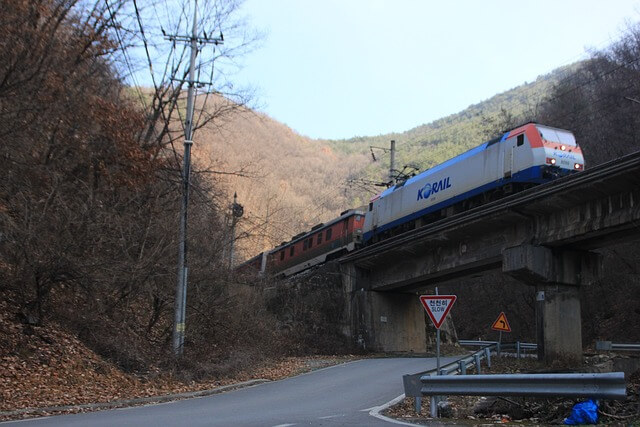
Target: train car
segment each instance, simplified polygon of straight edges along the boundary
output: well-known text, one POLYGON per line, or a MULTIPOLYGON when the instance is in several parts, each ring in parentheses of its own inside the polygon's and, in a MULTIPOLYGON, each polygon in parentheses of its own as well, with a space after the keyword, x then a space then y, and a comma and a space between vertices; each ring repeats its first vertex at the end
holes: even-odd
POLYGON ((235 267, 234 269, 237 273, 244 274, 256 274, 263 275, 265 271, 269 252, 265 251, 243 262, 235 267))
POLYGON ((267 256, 267 272, 274 275, 285 276, 290 276, 297 273, 353 250, 362 242, 362 228, 364 224, 364 212, 360 210, 348 210, 341 213, 339 217, 327 223, 316 225, 311 231, 299 234, 287 242, 282 244, 269 252, 267 256))
POLYGON ((363 229, 363 244, 371 244, 390 236, 412 229, 470 208, 510 193, 543 183, 558 177, 583 170, 585 166, 582 152, 571 132, 533 123, 527 123, 485 143, 386 190, 370 201, 363 229))

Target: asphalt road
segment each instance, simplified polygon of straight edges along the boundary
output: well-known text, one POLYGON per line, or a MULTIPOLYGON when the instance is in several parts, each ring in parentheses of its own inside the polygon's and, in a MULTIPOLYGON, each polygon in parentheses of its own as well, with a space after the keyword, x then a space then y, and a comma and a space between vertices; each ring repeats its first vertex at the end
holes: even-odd
MULTIPOLYGON (((434 358, 386 358, 359 360, 315 371, 299 376, 216 395, 161 404, 80 414, 58 416, 4 423, 2 425, 31 426, 181 426, 317 426, 388 426, 393 424, 371 415, 373 409, 390 401, 403 393, 402 375, 435 368, 436 362, 434 358)), ((442 363, 448 363, 455 358, 442 358, 442 363)))

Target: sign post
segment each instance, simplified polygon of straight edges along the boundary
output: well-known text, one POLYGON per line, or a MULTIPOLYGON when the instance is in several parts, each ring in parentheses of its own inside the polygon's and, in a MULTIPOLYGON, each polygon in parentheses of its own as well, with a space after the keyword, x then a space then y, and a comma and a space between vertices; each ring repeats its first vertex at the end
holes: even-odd
MULTIPOLYGON (((439 326, 436 331, 436 346, 437 366, 437 374, 439 377, 440 373, 441 366, 440 353, 440 340, 441 338, 439 326)), ((435 296, 439 295, 439 291, 437 286, 435 289, 435 296)))
POLYGON ((498 352, 498 357, 500 354, 502 332, 511 332, 511 329, 505 314, 504 312, 501 312, 498 317, 494 322, 490 329, 499 331, 498 352))
POLYGON ((424 295, 420 296, 420 300, 427 313, 437 330, 436 337, 437 375, 440 375, 440 328, 455 302, 457 297, 454 295, 438 295, 436 287, 436 295, 424 295))

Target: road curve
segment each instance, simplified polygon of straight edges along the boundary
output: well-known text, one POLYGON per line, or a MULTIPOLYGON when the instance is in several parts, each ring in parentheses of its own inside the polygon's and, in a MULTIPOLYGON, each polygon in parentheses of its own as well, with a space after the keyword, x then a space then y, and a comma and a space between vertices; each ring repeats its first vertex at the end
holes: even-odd
MULTIPOLYGON (((382 405, 403 393, 402 375, 435 368, 436 358, 382 358, 359 360, 338 365, 290 378, 216 395, 161 404, 80 414, 58 416, 3 423, 3 425, 28 426, 150 426, 280 426, 382 426, 390 424, 369 414, 372 408, 382 405)), ((448 363, 456 358, 442 358, 442 364, 448 363)))

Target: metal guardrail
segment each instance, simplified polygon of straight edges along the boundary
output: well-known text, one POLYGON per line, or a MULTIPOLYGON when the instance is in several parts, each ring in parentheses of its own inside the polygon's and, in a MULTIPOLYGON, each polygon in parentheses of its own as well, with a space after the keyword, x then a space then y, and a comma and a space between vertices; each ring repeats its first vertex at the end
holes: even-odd
POLYGON ((634 343, 629 343, 625 344, 619 343, 613 343, 610 341, 597 341, 596 344, 596 350, 607 351, 640 351, 640 344, 634 343))
POLYGON ((527 351, 537 351, 537 344, 533 343, 516 342, 514 343, 501 343, 494 341, 468 340, 459 340, 458 343, 463 346, 476 347, 478 346, 483 347, 495 345, 496 347, 496 352, 499 356, 502 350, 514 350, 518 359, 522 357, 523 353, 527 351))
MULTIPOLYGON (((463 340, 458 340, 459 344, 463 346, 479 346, 483 348, 467 356, 459 359, 441 367, 439 375, 456 375, 457 374, 466 375, 468 367, 474 366, 477 374, 482 374, 481 362, 485 359, 487 367, 491 368, 491 353, 492 351, 499 355, 502 350, 515 350, 517 358, 520 358, 524 350, 537 350, 537 344, 515 342, 517 343, 499 343, 495 341, 463 340)), ((421 397, 421 385, 420 378, 425 375, 438 375, 436 369, 412 374, 403 375, 403 381, 405 392, 405 396, 417 398, 421 397)))
MULTIPOLYGON (((408 374, 403 376, 403 383, 406 397, 414 397, 416 413, 420 413, 422 393, 422 386, 421 379, 425 376, 447 375, 456 374, 466 375, 467 368, 471 365, 475 365, 476 371, 479 375, 481 372, 481 362, 484 358, 489 368, 491 365, 491 351, 498 347, 498 342, 490 342, 486 346, 470 355, 440 367, 440 373, 435 369, 414 374, 408 374)), ((431 402, 431 415, 435 418, 437 414, 436 399, 432 395, 431 402)))
POLYGON ((422 387, 420 392, 424 396, 452 395, 479 396, 510 396, 555 397, 600 398, 621 400, 626 398, 626 383, 622 372, 608 373, 552 374, 510 374, 488 375, 434 376, 426 375, 421 378, 422 387))
MULTIPOLYGON (((475 365, 476 372, 481 373, 481 361, 486 359, 488 368, 491 366, 491 350, 496 348, 496 344, 494 343, 479 350, 470 355, 440 367, 440 375, 446 375, 459 374, 466 375, 467 368, 471 365, 475 365)), ((421 391, 422 386, 421 382, 421 378, 426 375, 438 375, 436 369, 421 372, 414 374, 407 374, 403 376, 403 382, 406 397, 420 398, 422 396, 421 391)))
POLYGON ((458 340, 458 343, 462 346, 474 346, 472 347, 481 346, 488 346, 490 345, 497 344, 497 341, 492 341, 472 340, 458 340))
POLYGON ((442 395, 519 396, 550 397, 583 397, 617 399, 626 399, 626 383, 622 372, 599 374, 520 374, 498 375, 481 375, 481 360, 486 360, 487 366, 491 368, 491 352, 495 351, 499 356, 501 351, 515 350, 518 359, 525 350, 537 350, 537 343, 500 343, 493 341, 467 340, 458 340, 459 344, 465 346, 483 347, 470 355, 441 367, 439 374, 435 369, 414 374, 402 376, 406 397, 414 397, 416 413, 420 412, 422 396, 431 396, 431 417, 437 418, 437 396, 442 395), (471 365, 475 366, 477 375, 466 375, 466 370, 471 365), (448 376, 459 374, 461 376, 448 376))

